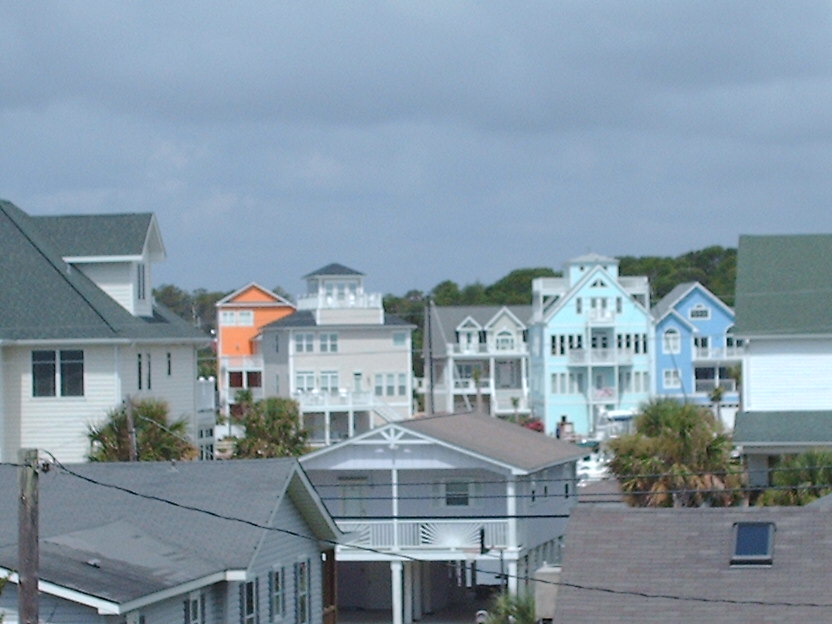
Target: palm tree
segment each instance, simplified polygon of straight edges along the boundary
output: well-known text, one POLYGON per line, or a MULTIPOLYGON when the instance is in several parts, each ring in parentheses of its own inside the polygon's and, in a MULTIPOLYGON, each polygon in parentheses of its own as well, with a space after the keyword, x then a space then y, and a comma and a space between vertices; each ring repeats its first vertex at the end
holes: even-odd
POLYGON ((693 507, 705 505, 724 506, 733 504, 743 498, 740 489, 745 477, 733 468, 730 460, 731 440, 722 432, 721 424, 709 409, 662 397, 644 404, 635 421, 635 433, 612 440, 608 446, 614 454, 609 467, 618 478, 630 504, 634 506, 660 506, 693 507))
POLYGON ((765 491, 757 501, 758 505, 774 505, 797 506, 805 505, 820 497, 832 493, 832 453, 818 450, 811 450, 800 454, 782 457, 778 463, 777 468, 772 474, 771 484, 777 488, 765 491))

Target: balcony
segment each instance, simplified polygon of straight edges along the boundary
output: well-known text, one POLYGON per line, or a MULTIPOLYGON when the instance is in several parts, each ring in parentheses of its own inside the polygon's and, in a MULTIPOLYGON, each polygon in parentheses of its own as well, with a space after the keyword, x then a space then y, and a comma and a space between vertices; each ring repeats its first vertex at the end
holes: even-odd
MULTIPOLYGON (((474 379, 454 379, 453 384, 454 392, 471 393, 475 393, 477 390, 477 384, 474 379)), ((484 394, 490 391, 491 379, 487 377, 479 379, 479 389, 484 394)))
POLYGON ((341 551, 361 553, 362 549, 397 550, 402 549, 426 551, 466 550, 476 549, 479 553, 480 541, 480 529, 485 528, 485 543, 494 548, 507 548, 508 520, 445 520, 432 518, 428 519, 348 521, 337 520, 338 527, 346 533, 353 534, 350 542, 339 547, 341 551))
POLYGON ((487 343, 478 343, 466 344, 448 343, 446 346, 447 352, 456 355, 472 355, 489 353, 489 349, 487 343))
POLYGON ((253 355, 251 356, 223 356, 219 358, 221 368, 228 370, 263 370, 263 360, 261 355, 253 355))
POLYGON ((569 365, 628 365, 632 364, 634 354, 632 351, 622 350, 618 350, 614 348, 597 348, 593 349, 572 349, 569 353, 569 365))
POLYGON ((616 389, 613 387, 603 387, 601 388, 592 388, 590 392, 591 399, 594 401, 599 401, 606 402, 611 401, 616 399, 616 389))
POLYGON ((695 392, 700 393, 710 393, 715 389, 718 383, 719 386, 723 391, 732 393, 737 391, 736 380, 732 379, 717 380, 711 379, 707 380, 695 380, 695 392))
POLYGON ((715 361, 740 360, 745 349, 741 346, 732 346, 730 347, 695 347, 693 355, 695 361, 715 361))
POLYGON ((382 295, 379 293, 348 293, 341 296, 337 295, 315 294, 307 294, 298 296, 297 301, 297 310, 340 309, 348 309, 353 308, 362 309, 373 308, 382 309, 382 295))
POLYGON ((616 315, 613 310, 605 308, 590 308, 586 313, 586 319, 590 325, 611 325, 615 323, 616 315))

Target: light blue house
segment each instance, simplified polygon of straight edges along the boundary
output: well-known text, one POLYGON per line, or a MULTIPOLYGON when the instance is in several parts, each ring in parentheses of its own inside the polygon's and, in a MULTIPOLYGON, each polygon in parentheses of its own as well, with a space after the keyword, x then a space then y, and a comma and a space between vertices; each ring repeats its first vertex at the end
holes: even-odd
POLYGON ((651 395, 652 383, 651 379, 653 342, 652 317, 649 310, 649 285, 647 276, 619 276, 619 260, 595 254, 590 254, 567 261, 562 278, 538 278, 533 281, 533 311, 530 332, 530 397, 532 414, 544 421, 546 433, 553 434, 558 428, 581 435, 601 435, 609 419, 633 411, 651 395))
POLYGON ((702 405, 713 405, 726 426, 731 429, 739 404, 739 398, 735 379, 728 374, 740 364, 742 341, 733 337, 734 311, 697 281, 678 285, 652 308, 655 321, 655 370, 656 394, 702 405))

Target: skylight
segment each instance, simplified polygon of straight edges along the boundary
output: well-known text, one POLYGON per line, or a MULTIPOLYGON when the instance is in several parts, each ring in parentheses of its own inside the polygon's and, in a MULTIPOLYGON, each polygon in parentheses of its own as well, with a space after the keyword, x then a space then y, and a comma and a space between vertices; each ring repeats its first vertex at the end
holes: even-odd
POLYGON ((775 527, 773 523, 761 522, 739 522, 734 525, 735 535, 733 555, 731 561, 731 565, 771 565, 773 558, 773 542, 775 527))

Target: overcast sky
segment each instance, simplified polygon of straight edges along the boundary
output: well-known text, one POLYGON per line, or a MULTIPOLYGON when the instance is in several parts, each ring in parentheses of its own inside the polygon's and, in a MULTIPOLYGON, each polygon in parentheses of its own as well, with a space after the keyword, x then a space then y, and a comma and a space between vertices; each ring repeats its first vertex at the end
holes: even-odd
POLYGON ((32 214, 154 211, 159 219, 169 258, 155 269, 154 282, 227 291, 252 281, 300 292, 301 276, 334 260, 366 273, 369 290, 401 294, 412 288, 427 290, 443 280, 492 282, 516 267, 560 267, 566 259, 591 251, 609 255, 676 255, 710 245, 737 246, 739 233, 832 233, 832 2, 764 1, 427 2, 79 2, 0 2, 0 195, 32 214))

